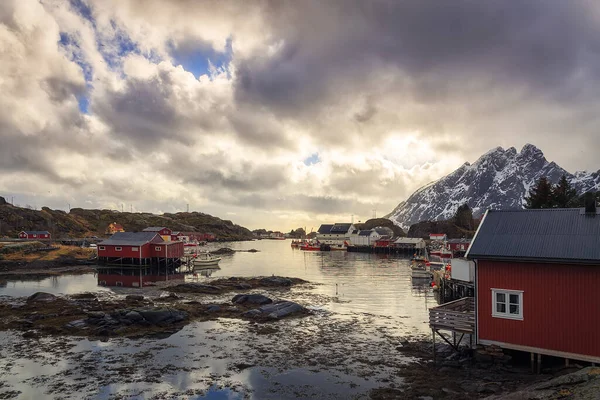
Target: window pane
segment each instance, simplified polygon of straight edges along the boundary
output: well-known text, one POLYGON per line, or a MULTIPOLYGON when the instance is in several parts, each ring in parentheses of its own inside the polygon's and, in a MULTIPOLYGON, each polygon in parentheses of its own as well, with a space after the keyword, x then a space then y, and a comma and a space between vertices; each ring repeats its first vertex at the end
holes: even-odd
POLYGON ((519 304, 519 295, 515 294, 510 294, 509 296, 509 300, 511 304, 519 304))
POLYGON ((501 313, 506 313, 506 304, 502 303, 497 303, 496 306, 496 312, 501 313))
POLYGON ((510 314, 519 314, 519 305, 514 304, 510 304, 509 309, 510 310, 510 314))
POLYGON ((505 293, 496 293, 496 302, 503 303, 507 302, 506 301, 506 297, 505 293))

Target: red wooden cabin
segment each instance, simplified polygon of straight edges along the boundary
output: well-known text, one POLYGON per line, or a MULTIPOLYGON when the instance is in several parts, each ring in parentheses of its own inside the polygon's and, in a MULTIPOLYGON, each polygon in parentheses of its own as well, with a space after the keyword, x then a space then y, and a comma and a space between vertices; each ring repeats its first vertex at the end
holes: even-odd
POLYGON ((21 231, 18 235, 19 238, 22 239, 38 240, 41 239, 49 239, 51 238, 51 234, 47 231, 21 231))
POLYGON ((101 266, 98 270, 98 280, 100 284, 107 286, 132 286, 139 287, 151 282, 162 281, 172 279, 183 279, 183 275, 178 272, 178 268, 181 264, 181 259, 184 254, 184 242, 167 242, 156 232, 117 232, 109 239, 98 243, 98 261, 101 266))
POLYGON ((466 252, 468 249, 470 245, 471 240, 467 239, 451 239, 447 241, 447 249, 453 252, 466 252))
POLYGON ((506 211, 488 211, 485 216, 466 256, 476 262, 476 299, 477 343, 485 345, 494 344, 504 348, 598 363, 600 359, 600 304, 594 291, 600 286, 600 215, 596 211, 595 204, 585 209, 553 209, 506 211))

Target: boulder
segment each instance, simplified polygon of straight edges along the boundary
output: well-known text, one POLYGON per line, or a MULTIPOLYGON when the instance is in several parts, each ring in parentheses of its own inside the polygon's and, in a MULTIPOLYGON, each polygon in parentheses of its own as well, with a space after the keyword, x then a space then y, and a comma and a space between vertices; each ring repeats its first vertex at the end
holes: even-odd
POLYGON ((28 297, 27 302, 40 302, 38 301, 44 302, 53 301, 57 299, 57 296, 54 295, 49 293, 43 292, 37 292, 32 295, 28 297))
POLYGON ((236 285, 235 286, 236 289, 247 290, 252 288, 252 285, 251 285, 247 283, 240 283, 236 285))
POLYGON ((189 283, 180 284, 166 289, 175 292, 205 293, 210 294, 220 293, 222 290, 222 288, 215 286, 202 284, 198 283, 191 282, 189 283))
POLYGON ((88 317, 94 319, 99 318, 103 318, 105 317, 105 313, 101 311, 90 311, 92 312, 88 312, 88 317))
POLYGON ((143 320, 144 318, 139 312, 135 311, 130 311, 124 315, 124 319, 125 318, 130 321, 134 322, 138 322, 143 320))
POLYGON ((187 313, 172 309, 169 308, 165 309, 141 310, 137 311, 143 316, 145 320, 154 325, 161 324, 170 324, 183 321, 187 319, 187 313))
POLYGON ((218 305, 212 305, 207 308, 206 312, 210 313, 217 312, 221 311, 221 307, 218 305))
POLYGON ((275 276, 271 276, 273 277, 269 277, 261 278, 260 282, 262 285, 269 286, 291 286, 293 281, 287 278, 275 276))
POLYGON ((78 320, 72 321, 66 324, 65 327, 69 329, 80 329, 86 327, 86 322, 83 320, 82 319, 78 320))
POLYGON ((269 298, 263 295, 259 294, 238 294, 232 298, 232 302, 236 304, 247 304, 245 303, 263 305, 272 303, 274 301, 269 298))
POLYGON ((131 301, 142 301, 144 300, 144 296, 142 295, 127 295, 125 298, 126 300, 131 301))
POLYGON ((299 304, 294 302, 288 301, 281 301, 276 303, 264 305, 258 309, 247 312, 242 315, 249 317, 263 317, 271 319, 279 319, 290 315, 296 313, 301 312, 307 310, 299 304))

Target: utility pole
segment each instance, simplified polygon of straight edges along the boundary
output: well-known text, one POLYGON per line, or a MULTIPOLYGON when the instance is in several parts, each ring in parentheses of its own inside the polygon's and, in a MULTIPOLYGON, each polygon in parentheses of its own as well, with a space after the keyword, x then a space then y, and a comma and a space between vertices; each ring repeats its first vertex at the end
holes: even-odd
POLYGON ((376 209, 373 209, 373 217, 375 220, 376 216, 376 209))
POLYGON ((123 208, 124 206, 122 202, 121 207, 121 212, 123 212, 123 208))
POLYGON ((130 211, 132 214, 132 204, 130 204, 130 211))
POLYGON ((69 213, 71 209, 70 204, 69 202, 68 205, 68 207, 69 213))
POLYGON ((351 218, 351 222, 353 225, 354 221, 354 217, 352 213, 351 218))
POLYGON ((187 213, 189 213, 189 203, 187 203, 187 213))

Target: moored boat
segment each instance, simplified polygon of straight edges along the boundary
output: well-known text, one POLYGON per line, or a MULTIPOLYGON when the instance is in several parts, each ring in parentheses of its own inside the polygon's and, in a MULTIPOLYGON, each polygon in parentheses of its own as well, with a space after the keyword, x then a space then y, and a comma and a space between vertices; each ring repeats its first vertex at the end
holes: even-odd
POLYGON ((320 251, 321 249, 321 244, 318 242, 306 242, 302 244, 301 243, 300 248, 301 250, 310 251, 320 251))
POLYGON ((194 266, 194 267, 201 266, 214 266, 218 265, 218 264, 221 259, 220 257, 216 257, 212 256, 209 252, 201 252, 203 253, 198 253, 194 255, 192 262, 194 266))

